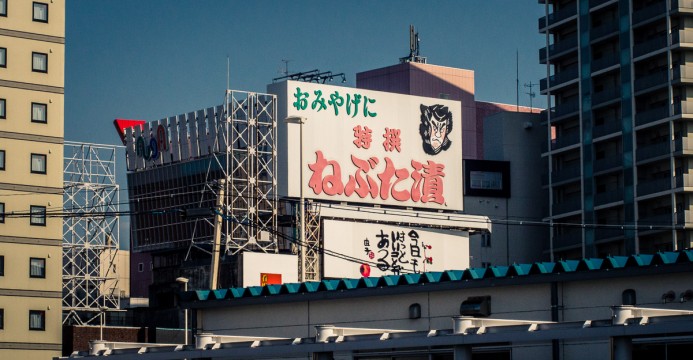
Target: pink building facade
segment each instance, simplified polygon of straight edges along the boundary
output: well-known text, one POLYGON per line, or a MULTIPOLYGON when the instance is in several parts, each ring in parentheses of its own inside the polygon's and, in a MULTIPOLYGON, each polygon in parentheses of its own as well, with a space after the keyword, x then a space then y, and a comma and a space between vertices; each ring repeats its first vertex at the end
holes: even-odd
MULTIPOLYGON (((503 111, 520 112, 529 112, 533 110, 528 107, 480 101, 475 101, 475 80, 474 71, 449 67, 428 64, 408 62, 363 72, 356 74, 356 84, 358 88, 421 96, 456 100, 462 102, 463 155, 465 159, 483 159, 483 118, 503 111)), ((540 111, 536 108, 535 113, 540 111)))

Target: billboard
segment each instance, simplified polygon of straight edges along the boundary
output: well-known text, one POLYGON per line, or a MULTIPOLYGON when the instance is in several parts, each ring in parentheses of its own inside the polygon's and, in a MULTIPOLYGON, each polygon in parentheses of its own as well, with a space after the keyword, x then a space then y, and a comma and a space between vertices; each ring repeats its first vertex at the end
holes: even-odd
POLYGON ((281 195, 329 200, 391 205, 416 208, 462 210, 462 150, 461 105, 459 101, 414 96, 304 82, 288 81, 269 85, 268 91, 278 96, 278 111, 279 121, 279 180, 278 189, 281 195))
POLYGON ((455 269, 465 269, 469 267, 469 240, 467 231, 458 231, 417 228, 397 225, 365 223, 335 220, 324 220, 323 226, 325 255, 324 256, 324 278, 345 278, 374 277, 397 274, 417 273, 455 269), (330 256, 331 253, 339 253, 340 257, 330 256))

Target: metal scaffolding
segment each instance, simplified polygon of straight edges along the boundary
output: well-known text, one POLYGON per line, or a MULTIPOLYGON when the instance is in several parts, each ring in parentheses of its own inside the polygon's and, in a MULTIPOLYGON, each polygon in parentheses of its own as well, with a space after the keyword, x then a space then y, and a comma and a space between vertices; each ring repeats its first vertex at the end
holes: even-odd
MULTIPOLYGON (((211 192, 216 197, 224 193, 221 211, 224 222, 221 242, 227 254, 234 255, 243 251, 277 252, 279 248, 276 234, 273 233, 277 227, 276 173, 277 169, 276 134, 276 99, 275 95, 227 90, 225 98, 225 105, 216 108, 216 115, 212 108, 206 110, 206 116, 210 118, 216 116, 215 156, 212 157, 206 177, 206 188, 199 205, 209 201, 211 192)), ((211 217, 197 219, 190 246, 208 250, 209 238, 200 238, 197 234, 210 234, 208 230, 199 227, 214 227, 215 223, 211 217)))
POLYGON ((63 324, 80 324, 97 323, 104 311, 120 309, 120 295, 117 291, 118 280, 114 273, 114 261, 119 248, 119 186, 116 182, 116 147, 109 145, 65 142, 64 147, 63 256, 63 324))

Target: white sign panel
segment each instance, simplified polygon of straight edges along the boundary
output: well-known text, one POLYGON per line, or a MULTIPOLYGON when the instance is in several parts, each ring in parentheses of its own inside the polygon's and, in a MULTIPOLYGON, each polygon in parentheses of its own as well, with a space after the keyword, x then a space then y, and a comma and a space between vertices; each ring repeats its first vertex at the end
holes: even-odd
POLYGON ((255 286, 263 286, 269 284, 294 283, 298 282, 298 259, 296 255, 277 254, 253 252, 242 252, 242 287, 255 286), (275 279, 279 281, 272 281, 275 279))
POLYGON ((430 229, 424 229, 382 224, 359 223, 346 221, 324 220, 324 277, 343 278, 376 277, 386 275, 440 271, 455 269, 465 269, 469 267, 469 243, 468 232, 430 229), (339 257, 329 256, 330 252, 346 255, 350 260, 339 257))
POLYGON ((289 81, 268 86, 279 98, 279 117, 289 119, 280 122, 279 141, 282 147, 279 155, 281 180, 287 182, 278 186, 283 195, 307 198, 437 209, 462 210, 462 152, 461 103, 457 101, 413 96, 303 82, 289 81))

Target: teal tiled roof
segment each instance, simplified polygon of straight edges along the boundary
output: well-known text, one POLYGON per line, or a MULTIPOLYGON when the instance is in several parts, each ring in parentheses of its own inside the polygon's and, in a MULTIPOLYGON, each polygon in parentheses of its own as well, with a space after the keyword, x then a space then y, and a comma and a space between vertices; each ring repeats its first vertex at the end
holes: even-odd
POLYGON ((386 288, 419 284, 471 281, 486 279, 519 278, 549 274, 588 272, 617 269, 638 268, 653 266, 664 266, 683 263, 693 264, 693 250, 683 250, 676 252, 662 252, 652 255, 642 254, 627 256, 610 256, 604 259, 594 258, 553 262, 538 262, 531 264, 514 264, 510 266, 492 266, 488 268, 471 268, 464 270, 433 271, 416 274, 390 275, 379 277, 366 277, 358 279, 328 279, 321 281, 310 281, 302 283, 290 283, 279 285, 253 286, 245 288, 234 288, 214 290, 201 290, 191 291, 181 294, 181 300, 187 301, 225 300, 269 296, 279 296, 287 294, 313 293, 375 288, 386 288))

